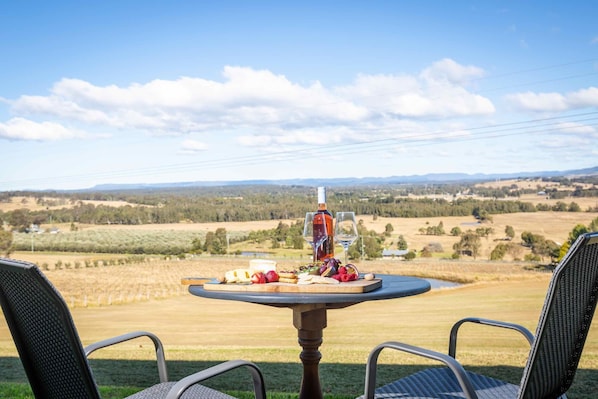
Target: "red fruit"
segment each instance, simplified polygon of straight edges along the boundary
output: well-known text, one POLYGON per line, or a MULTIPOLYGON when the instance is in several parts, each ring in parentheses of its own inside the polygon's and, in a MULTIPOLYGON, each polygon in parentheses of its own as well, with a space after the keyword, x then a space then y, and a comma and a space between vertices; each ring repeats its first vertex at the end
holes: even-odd
POLYGON ((262 284, 266 283, 266 277, 263 272, 255 272, 251 277, 251 282, 255 284, 262 284))
POLYGON ((340 274, 341 278, 340 282, 346 282, 351 281, 351 275, 349 274, 340 274))
POLYGON ((342 276, 344 275, 340 274, 336 274, 330 277, 340 282, 342 281, 342 276))
POLYGON ((338 273, 341 274, 347 274, 347 268, 344 266, 340 266, 338 269, 338 273))
POLYGON ((265 276, 266 282, 270 283, 279 281, 279 276, 276 271, 272 270, 268 271, 265 276))

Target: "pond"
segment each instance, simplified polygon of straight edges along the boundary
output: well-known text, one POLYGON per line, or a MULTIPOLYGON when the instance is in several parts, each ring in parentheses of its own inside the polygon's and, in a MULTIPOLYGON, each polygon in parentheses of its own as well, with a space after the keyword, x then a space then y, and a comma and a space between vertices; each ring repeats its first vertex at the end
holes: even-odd
POLYGON ((270 254, 266 252, 256 252, 246 251, 242 251, 241 253, 240 251, 240 256, 254 257, 258 258, 257 257, 263 258, 261 257, 268 257, 270 254))
POLYGON ((425 280, 427 280, 431 285, 431 289, 445 288, 456 287, 461 285, 463 284, 459 283, 443 280, 426 278, 425 280))

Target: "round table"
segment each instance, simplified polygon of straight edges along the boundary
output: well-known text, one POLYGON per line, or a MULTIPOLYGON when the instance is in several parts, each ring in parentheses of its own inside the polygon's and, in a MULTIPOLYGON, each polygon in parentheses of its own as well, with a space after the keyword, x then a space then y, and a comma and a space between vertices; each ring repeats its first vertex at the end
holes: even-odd
POLYGON ((256 292, 216 291, 207 290, 201 285, 189 285, 189 292, 194 295, 207 298, 239 301, 279 307, 287 307, 293 309, 293 324, 298 331, 298 341, 303 350, 300 355, 303 366, 303 373, 299 399, 318 399, 323 397, 319 377, 319 363, 322 356, 318 349, 322 343, 323 329, 327 326, 326 313, 328 309, 341 309, 359 303, 375 300, 391 299, 415 295, 429 291, 431 287, 429 282, 420 278, 396 275, 377 275, 376 277, 382 279, 382 286, 372 291, 363 293, 278 293, 256 292))

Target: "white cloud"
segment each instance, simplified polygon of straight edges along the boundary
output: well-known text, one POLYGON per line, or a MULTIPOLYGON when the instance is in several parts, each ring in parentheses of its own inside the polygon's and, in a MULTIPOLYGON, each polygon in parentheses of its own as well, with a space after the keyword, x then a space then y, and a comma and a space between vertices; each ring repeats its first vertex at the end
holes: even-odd
POLYGON ((187 154, 193 154, 206 151, 208 148, 207 144, 199 141, 188 139, 190 140, 186 140, 181 143, 181 152, 187 154))
POLYGON ((569 94, 567 96, 568 101, 571 106, 575 108, 594 107, 598 107, 598 87, 590 87, 589 88, 576 91, 569 94))
POLYGON ((471 80, 483 77, 485 73, 483 69, 475 66, 467 66, 461 65, 451 59, 446 58, 432 64, 432 66, 423 70, 421 75, 425 80, 440 81, 447 81, 456 84, 467 83, 471 80))
POLYGON ((383 115, 389 113, 399 116, 422 118, 427 116, 438 117, 450 117, 492 114, 495 110, 494 106, 490 100, 482 96, 467 91, 462 84, 468 84, 473 79, 481 77, 485 74, 482 69, 472 66, 462 66, 449 59, 444 59, 435 63, 417 76, 397 75, 359 75, 353 85, 338 88, 334 90, 340 95, 352 98, 354 102, 364 105, 373 112, 383 115))
MULTIPOLYGON (((484 75, 484 70, 475 66, 465 66, 449 59, 442 59, 416 75, 360 75, 348 86, 326 87, 319 82, 301 84, 293 82, 283 75, 247 67, 227 66, 223 69, 223 81, 218 81, 186 76, 175 80, 154 80, 143 84, 135 83, 122 87, 114 85, 100 86, 78 79, 62 79, 54 84, 48 96, 24 95, 11 102, 11 112, 16 115, 38 120, 42 118, 61 121, 62 125, 79 125, 126 134, 140 131, 152 135, 179 135, 191 133, 204 133, 241 134, 238 142, 245 146, 266 141, 279 145, 312 143, 325 137, 330 144, 344 139, 355 140, 372 139, 372 135, 383 135, 392 130, 394 135, 403 131, 395 128, 407 118, 441 117, 446 118, 491 114, 496 110, 490 100, 465 88, 474 79, 484 75), (257 132, 255 137, 247 135, 247 131, 257 132)), ((196 151, 191 146, 183 151, 196 151)), ((53 137, 75 137, 67 135, 53 137)))
POLYGON ((50 141, 85 137, 84 133, 69 129, 57 123, 49 122, 43 122, 39 123, 20 117, 9 119, 6 123, 0 123, 0 138, 16 140, 50 141))
POLYGON ((518 93, 506 96, 506 100, 518 108, 525 110, 546 112, 563 111, 571 109, 590 107, 598 107, 598 88, 594 87, 583 89, 577 91, 564 94, 556 93, 534 93, 532 92, 518 93))
POLYGON ((540 93, 527 92, 523 93, 519 93, 506 96, 506 100, 518 108, 531 111, 564 111, 568 109, 568 105, 564 96, 558 93, 540 93))

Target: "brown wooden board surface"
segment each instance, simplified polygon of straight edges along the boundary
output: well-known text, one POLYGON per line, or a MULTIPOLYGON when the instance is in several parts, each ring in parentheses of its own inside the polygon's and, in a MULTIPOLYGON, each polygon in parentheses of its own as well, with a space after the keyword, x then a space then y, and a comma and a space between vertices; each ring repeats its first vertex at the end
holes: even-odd
POLYGON ((285 283, 249 284, 220 284, 214 281, 211 281, 203 284, 204 290, 215 291, 253 292, 261 292, 300 293, 363 293, 372 291, 382 286, 382 280, 378 279, 368 280, 360 279, 355 281, 339 283, 340 284, 299 284, 285 283))

